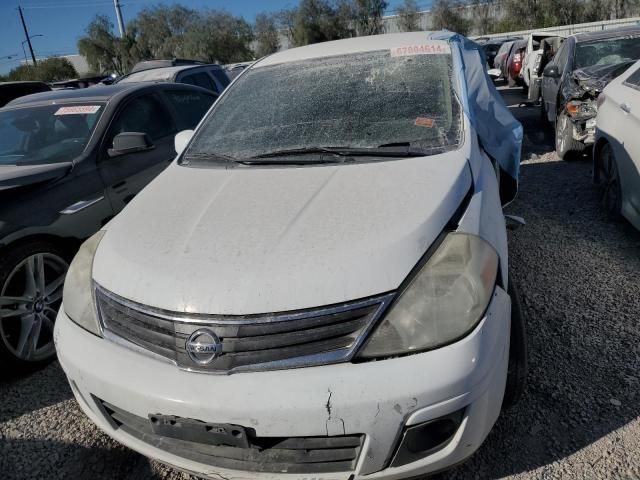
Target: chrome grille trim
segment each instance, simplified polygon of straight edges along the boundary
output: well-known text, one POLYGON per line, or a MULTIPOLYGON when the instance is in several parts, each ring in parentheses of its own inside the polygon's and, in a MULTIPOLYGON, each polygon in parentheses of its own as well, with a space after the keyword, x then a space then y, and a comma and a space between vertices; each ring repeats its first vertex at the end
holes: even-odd
POLYGON ((344 362, 349 361, 366 338, 373 325, 386 309, 393 297, 392 293, 352 302, 314 309, 257 315, 213 315, 172 312, 139 304, 114 294, 94 282, 96 307, 104 338, 136 351, 171 362, 184 370, 207 373, 226 374, 238 372, 285 369, 344 362), (195 363, 186 352, 185 342, 195 330, 207 327, 221 338, 222 354, 208 365, 202 366, 195 363))

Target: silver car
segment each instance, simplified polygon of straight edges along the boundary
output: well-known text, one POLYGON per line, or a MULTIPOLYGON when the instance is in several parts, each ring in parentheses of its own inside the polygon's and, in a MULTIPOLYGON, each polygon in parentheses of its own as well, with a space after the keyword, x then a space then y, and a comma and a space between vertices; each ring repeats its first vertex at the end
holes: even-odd
POLYGON ((599 96, 596 138, 593 157, 594 167, 594 181, 604 185, 603 196, 603 205, 613 217, 624 217, 640 231, 640 137, 638 133, 640 129, 640 60, 608 85, 599 96))

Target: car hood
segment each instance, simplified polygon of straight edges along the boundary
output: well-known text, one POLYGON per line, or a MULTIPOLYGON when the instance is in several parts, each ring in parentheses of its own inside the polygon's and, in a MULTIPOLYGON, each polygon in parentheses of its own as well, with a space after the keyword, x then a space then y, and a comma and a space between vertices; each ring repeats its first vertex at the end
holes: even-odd
POLYGON ((55 179, 65 175, 73 167, 71 162, 39 165, 0 165, 0 191, 31 185, 55 179))
POLYGON ((596 97, 606 86, 610 82, 623 73, 636 62, 634 61, 625 61, 627 62, 605 65, 596 65, 575 70, 572 75, 576 85, 577 89, 573 96, 586 95, 596 97))
POLYGON ((193 168, 173 164, 109 224, 94 259, 93 278, 97 283, 119 295, 140 303, 172 311, 232 315, 276 312, 333 304, 378 294, 396 289, 445 227, 471 187, 472 175, 462 150, 429 157, 335 166, 283 167, 193 168))

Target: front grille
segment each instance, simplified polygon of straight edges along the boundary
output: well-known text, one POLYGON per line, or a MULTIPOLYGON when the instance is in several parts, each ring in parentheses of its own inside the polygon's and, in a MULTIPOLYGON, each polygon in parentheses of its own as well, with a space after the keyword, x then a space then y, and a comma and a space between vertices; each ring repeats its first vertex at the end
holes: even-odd
POLYGON ((301 311, 259 315, 237 316, 226 316, 176 313, 144 306, 122 298, 96 285, 96 301, 100 319, 106 338, 123 339, 143 349, 171 360, 182 368, 207 372, 230 373, 237 371, 279 369, 333 363, 349 360, 366 335, 372 325, 390 301, 391 294, 337 306, 301 311), (208 363, 198 363, 187 351, 187 341, 195 332, 204 330, 214 333, 218 340, 218 356, 208 363))
POLYGON ((150 445, 180 457, 214 467, 243 471, 279 473, 316 473, 349 472, 354 470, 360 453, 364 437, 360 434, 337 436, 309 437, 258 437, 249 433, 249 447, 245 448, 222 445, 214 445, 182 439, 160 436, 154 433, 149 419, 140 417, 94 397, 110 425, 150 445))

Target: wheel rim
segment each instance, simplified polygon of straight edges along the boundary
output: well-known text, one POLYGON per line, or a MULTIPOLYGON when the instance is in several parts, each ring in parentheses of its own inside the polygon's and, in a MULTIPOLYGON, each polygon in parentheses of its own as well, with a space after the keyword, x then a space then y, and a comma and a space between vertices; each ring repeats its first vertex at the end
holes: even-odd
POLYGON ((617 170, 617 166, 613 158, 613 157, 610 145, 605 145, 601 151, 602 170, 604 178, 604 182, 603 203, 608 212, 616 213, 617 212, 620 199, 620 190, 617 170))
POLYGON ((38 253, 30 256, 19 263, 10 273, 0 291, 0 339, 8 350, 17 358, 24 361, 36 361, 43 360, 54 354, 53 328, 58 309, 61 303, 64 279, 69 265, 63 258, 51 253, 38 253))

